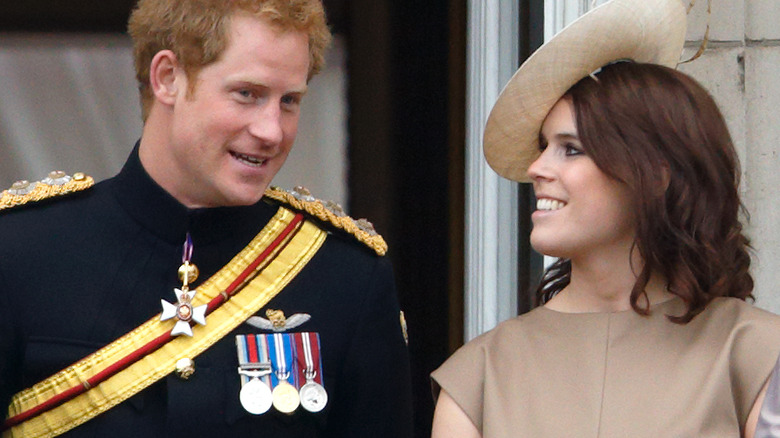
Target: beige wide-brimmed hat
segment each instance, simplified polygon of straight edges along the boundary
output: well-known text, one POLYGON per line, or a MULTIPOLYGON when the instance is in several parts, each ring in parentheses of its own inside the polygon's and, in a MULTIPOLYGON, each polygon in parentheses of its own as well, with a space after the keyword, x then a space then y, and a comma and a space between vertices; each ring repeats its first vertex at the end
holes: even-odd
POLYGON ((681 0, 612 0, 586 13, 561 31, 531 55, 516 72, 502 91, 488 118, 484 136, 484 153, 489 164, 501 177, 520 182, 530 182, 526 173, 529 166, 538 156, 538 137, 543 121, 556 102, 579 80, 611 62, 628 59, 638 62, 659 64, 675 68, 679 60, 685 40, 686 12, 681 0))

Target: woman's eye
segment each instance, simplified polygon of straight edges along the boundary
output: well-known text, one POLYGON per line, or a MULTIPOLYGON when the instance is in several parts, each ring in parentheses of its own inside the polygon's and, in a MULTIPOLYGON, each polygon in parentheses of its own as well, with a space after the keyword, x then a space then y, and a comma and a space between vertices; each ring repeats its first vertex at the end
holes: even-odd
POLYGON ((565 154, 568 156, 579 155, 583 153, 581 149, 573 144, 568 143, 564 145, 565 149, 565 154))

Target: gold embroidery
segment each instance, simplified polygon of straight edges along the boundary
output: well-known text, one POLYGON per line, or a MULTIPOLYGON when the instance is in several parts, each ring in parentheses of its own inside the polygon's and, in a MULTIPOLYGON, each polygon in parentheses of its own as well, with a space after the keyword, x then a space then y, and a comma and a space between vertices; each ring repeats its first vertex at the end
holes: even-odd
POLYGON ((277 187, 271 187, 265 192, 265 196, 288 205, 297 210, 305 212, 313 216, 353 235, 359 241, 371 248, 381 257, 387 253, 387 245, 383 238, 374 229, 373 225, 366 219, 356 220, 346 215, 340 205, 331 201, 325 201, 314 198, 308 190, 302 187, 297 187, 290 192, 277 187))
POLYGON ((82 173, 76 173, 71 177, 60 171, 55 171, 50 173, 48 177, 41 181, 31 182, 24 180, 15 182, 9 189, 3 191, 0 195, 0 211, 34 202, 36 202, 50 198, 69 194, 84 190, 94 185, 93 178, 82 173))
POLYGON ((286 319, 283 311, 279 310, 268 309, 266 311, 266 315, 271 322, 274 328, 281 329, 285 327, 286 323, 286 319))

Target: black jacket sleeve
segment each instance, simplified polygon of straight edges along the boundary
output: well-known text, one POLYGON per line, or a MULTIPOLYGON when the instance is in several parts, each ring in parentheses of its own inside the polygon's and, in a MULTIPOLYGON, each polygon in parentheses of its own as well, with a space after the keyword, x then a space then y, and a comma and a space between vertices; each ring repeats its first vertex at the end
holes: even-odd
POLYGON ((348 387, 339 394, 339 403, 334 403, 334 408, 328 421, 328 436, 343 438, 351 437, 404 438, 412 436, 412 413, 410 367, 409 357, 400 322, 400 313, 391 266, 387 259, 381 257, 377 263, 359 313, 358 325, 348 349, 343 374, 338 378, 348 387))

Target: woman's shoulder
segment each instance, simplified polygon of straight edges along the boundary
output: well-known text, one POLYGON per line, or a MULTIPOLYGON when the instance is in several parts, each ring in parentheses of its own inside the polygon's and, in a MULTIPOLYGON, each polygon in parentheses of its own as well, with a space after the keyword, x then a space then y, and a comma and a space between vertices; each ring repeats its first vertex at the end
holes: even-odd
POLYGON ((530 356, 526 353, 541 354, 529 343, 534 329, 541 326, 544 310, 535 309, 529 312, 502 322, 492 329, 474 338, 462 346, 437 369, 432 374, 434 394, 437 395, 440 388, 446 390, 476 425, 481 427, 482 407, 487 375, 490 370, 496 370, 502 373, 509 372, 514 368, 503 366, 508 361, 515 364, 514 370, 530 356))
MULTIPOLYGON (((740 299, 728 297, 715 298, 699 316, 705 316, 705 320, 718 321, 721 326, 725 321, 733 322, 735 328, 750 326, 754 326, 767 329, 772 329, 780 331, 780 316, 768 310, 762 308, 752 303, 740 299)), ((694 320, 699 319, 698 316, 694 320)))
MULTIPOLYGON (((668 328, 664 333, 686 339, 686 342, 697 342, 711 346, 720 345, 776 345, 780 348, 780 316, 741 299, 729 297, 720 297, 711 301, 702 312, 698 314, 689 322, 684 324, 664 323, 668 328)), ((685 304, 679 299, 675 305, 669 308, 663 319, 667 316, 677 316, 685 313, 685 304)))
POLYGON ((729 350, 733 368, 747 375, 754 374, 760 376, 761 383, 771 370, 780 352, 780 316, 753 304, 736 298, 717 298, 711 302, 703 312, 695 317, 689 324, 693 324, 696 332, 700 334, 700 338, 712 341, 720 339, 722 344, 720 348, 729 350))

